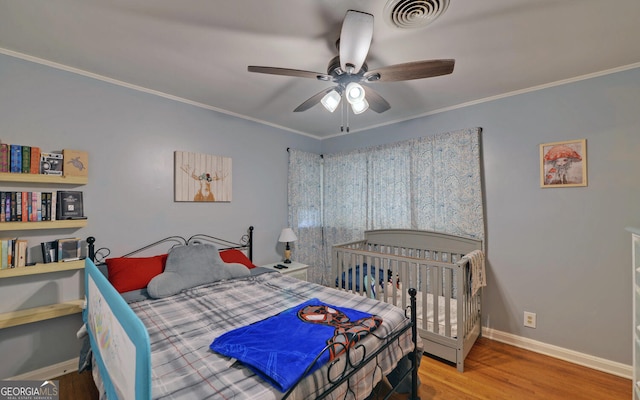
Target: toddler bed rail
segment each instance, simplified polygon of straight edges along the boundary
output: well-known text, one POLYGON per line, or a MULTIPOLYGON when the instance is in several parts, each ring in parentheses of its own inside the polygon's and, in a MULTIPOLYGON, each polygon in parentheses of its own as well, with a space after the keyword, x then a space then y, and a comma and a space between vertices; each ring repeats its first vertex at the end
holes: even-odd
POLYGON ((405 308, 409 301, 405 288, 412 287, 417 288, 417 320, 418 332, 423 339, 425 352, 456 364, 458 371, 464 371, 464 359, 481 333, 481 291, 472 290, 472 281, 480 277, 472 275, 471 260, 465 255, 482 249, 482 241, 435 232, 399 229, 365 231, 365 239, 334 246, 332 266, 337 288, 357 293, 405 308))

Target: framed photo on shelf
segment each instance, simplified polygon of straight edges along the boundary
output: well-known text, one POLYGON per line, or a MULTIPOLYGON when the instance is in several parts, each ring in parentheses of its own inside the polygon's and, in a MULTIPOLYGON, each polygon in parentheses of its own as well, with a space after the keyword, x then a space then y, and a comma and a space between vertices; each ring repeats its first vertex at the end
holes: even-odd
POLYGON ((80 243, 80 239, 76 238, 70 238, 66 239, 58 239, 57 244, 58 254, 57 261, 67 261, 76 260, 80 259, 81 251, 80 243))
POLYGON ((540 185, 542 188, 563 187, 576 187, 587 186, 587 164, 586 139, 565 141, 540 144, 540 185))

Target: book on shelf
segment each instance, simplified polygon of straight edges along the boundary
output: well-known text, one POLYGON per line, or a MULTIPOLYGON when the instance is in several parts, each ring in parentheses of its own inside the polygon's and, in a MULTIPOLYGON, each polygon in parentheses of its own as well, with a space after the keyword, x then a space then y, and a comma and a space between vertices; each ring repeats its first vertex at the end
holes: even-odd
POLYGON ((22 173, 22 150, 21 145, 9 144, 10 154, 10 168, 9 172, 14 173, 22 173))
POLYGON ((34 206, 35 210, 34 209, 35 217, 35 221, 42 221, 42 192, 36 192, 36 202, 34 206))
POLYGON ((28 219, 32 222, 37 222, 38 220, 37 216, 38 198, 39 192, 29 192, 30 196, 30 211, 29 216, 31 217, 28 219))
POLYGON ((0 240, 0 269, 7 269, 15 267, 16 258, 15 256, 17 239, 11 239, 5 238, 0 240))
POLYGON ((29 211, 30 205, 29 192, 21 192, 21 203, 22 209, 21 214, 22 216, 21 221, 24 222, 28 222, 29 220, 29 211))
POLYGON ((17 221, 17 193, 15 192, 10 192, 10 221, 17 221))
POLYGON ((16 214, 14 219, 11 219, 17 221, 22 221, 22 192, 15 192, 16 196, 16 214))
POLYGON ((4 239, 0 239, 0 269, 6 269, 8 268, 7 257, 8 245, 6 240, 4 239))
POLYGON ((9 145, 5 143, 0 143, 0 172, 9 172, 9 145))
POLYGON ((44 263, 50 263, 58 261, 58 245, 57 241, 48 241, 46 242, 42 242, 41 245, 43 260, 44 263))
POLYGON ((84 219, 83 206, 83 191, 58 191, 57 194, 56 220, 75 219, 84 219))
POLYGON ((27 263, 27 241, 22 239, 15 240, 14 248, 15 246, 15 267, 25 267, 27 263))
POLYGON ((57 218, 57 193, 51 193, 48 197, 48 220, 55 221, 57 218))
POLYGON ((76 238, 57 239, 57 261, 67 261, 76 260, 80 259, 81 251, 80 243, 80 239, 76 238))
POLYGON ((39 174, 40 172, 40 155, 41 151, 39 147, 33 146, 31 147, 30 160, 31 158, 30 168, 30 173, 33 174, 39 174))
POLYGON ((21 145, 22 155, 22 159, 21 172, 24 173, 30 173, 31 165, 31 147, 29 146, 23 145, 22 147, 21 145))
POLYGON ((5 221, 9 222, 10 220, 11 222, 11 192, 4 192, 6 196, 5 199, 5 204, 4 202, 3 206, 5 209, 5 221))
POLYGON ((52 203, 51 202, 52 193, 48 192, 43 192, 41 195, 41 205, 39 211, 41 218, 42 221, 50 221, 51 219, 51 212, 52 208, 51 207, 52 203))

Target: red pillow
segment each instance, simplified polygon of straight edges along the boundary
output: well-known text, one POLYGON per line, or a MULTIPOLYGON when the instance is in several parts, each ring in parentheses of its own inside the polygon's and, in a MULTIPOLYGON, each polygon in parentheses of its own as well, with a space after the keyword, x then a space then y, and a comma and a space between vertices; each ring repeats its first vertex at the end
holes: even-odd
POLYGON ((109 280, 116 290, 121 293, 135 290, 145 288, 151 279, 163 272, 167 257, 167 254, 157 256, 138 258, 129 258, 125 257, 117 258, 110 258, 106 259, 109 280))
POLYGON ((237 249, 229 249, 220 251, 220 255, 222 259, 225 263, 237 263, 245 265, 247 268, 251 269, 256 267, 246 255, 241 251, 237 249))

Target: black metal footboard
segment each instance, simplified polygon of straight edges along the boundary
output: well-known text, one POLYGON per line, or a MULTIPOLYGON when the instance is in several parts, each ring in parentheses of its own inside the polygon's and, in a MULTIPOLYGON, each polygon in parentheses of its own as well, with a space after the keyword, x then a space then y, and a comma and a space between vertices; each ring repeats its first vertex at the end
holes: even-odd
MULTIPOLYGON (((410 400, 419 400, 418 391, 418 374, 420 351, 418 347, 418 337, 416 319, 416 289, 410 288, 408 292, 410 297, 409 316, 409 322, 385 337, 376 337, 384 342, 384 345, 368 356, 364 347, 359 344, 352 347, 344 346, 345 356, 346 361, 340 365, 337 360, 332 361, 327 372, 327 381, 332 384, 327 390, 315 397, 316 400, 324 399, 343 384, 347 383, 346 399, 348 394, 353 392, 350 386, 350 378, 356 374, 359 369, 371 362, 377 362, 377 356, 392 345, 406 332, 411 329, 412 340, 414 348, 409 355, 411 366, 388 392, 384 399, 388 399, 407 378, 411 378, 411 387, 410 400), (359 355, 352 356, 355 351, 359 355), (343 369, 336 372, 337 367, 343 369)), ((283 400, 287 399, 294 392, 296 387, 307 375, 307 370, 300 379, 285 393, 283 400)), ((321 356, 333 346, 335 350, 335 344, 326 347, 309 366, 309 370, 321 356)))

